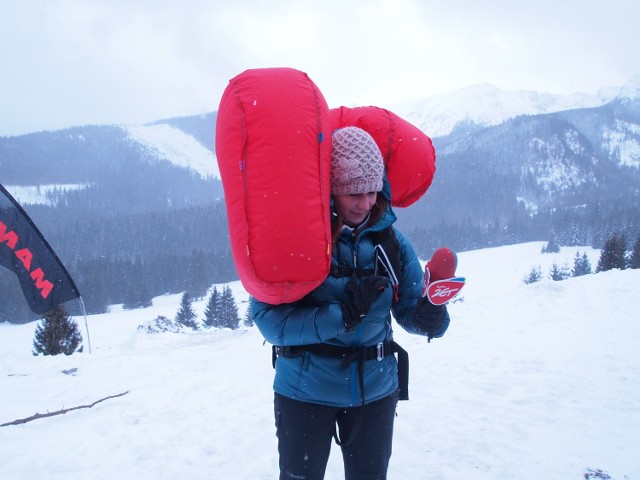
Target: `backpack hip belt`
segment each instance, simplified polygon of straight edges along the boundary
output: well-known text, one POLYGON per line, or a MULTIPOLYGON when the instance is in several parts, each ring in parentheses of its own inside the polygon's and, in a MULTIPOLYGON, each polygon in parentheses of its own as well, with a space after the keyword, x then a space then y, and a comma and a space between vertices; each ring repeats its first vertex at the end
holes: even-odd
POLYGON ((353 362, 358 362, 358 372, 360 385, 364 404, 364 362, 372 360, 380 361, 387 356, 398 353, 399 400, 408 400, 408 384, 409 362, 408 353, 394 341, 385 341, 373 346, 363 347, 345 347, 321 343, 296 346, 272 346, 272 362, 274 369, 277 357, 294 358, 302 353, 307 352, 322 356, 342 359, 342 369, 348 368, 353 362))

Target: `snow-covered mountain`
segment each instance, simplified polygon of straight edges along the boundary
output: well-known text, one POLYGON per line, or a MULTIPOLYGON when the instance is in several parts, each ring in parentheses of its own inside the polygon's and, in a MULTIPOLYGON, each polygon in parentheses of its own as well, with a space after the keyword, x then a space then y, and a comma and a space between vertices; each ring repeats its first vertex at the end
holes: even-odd
POLYGON ((632 78, 625 86, 602 88, 595 94, 577 93, 566 95, 526 90, 502 90, 492 85, 486 84, 477 85, 397 105, 390 109, 420 128, 429 136, 436 137, 450 134, 456 126, 468 124, 486 127, 499 124, 510 118, 522 115, 536 115, 575 109, 580 109, 601 106, 619 97, 636 98, 640 97, 640 76, 632 78))
MULTIPOLYGON (((503 90, 488 84, 482 84, 391 106, 391 110, 420 128, 432 138, 448 135, 456 128, 493 126, 520 115, 536 115, 602 106, 617 98, 640 98, 640 76, 636 76, 623 86, 601 88, 596 94, 578 93, 565 95, 527 90, 503 90)), ((213 151, 215 115, 159 121, 149 125, 124 127, 132 140, 139 143, 151 152, 178 165, 190 167, 204 176, 210 175, 220 178, 214 157, 194 145, 188 137, 192 136, 202 142, 213 151), (210 127, 204 128, 198 117, 210 127)))
MULTIPOLYGON (((616 98, 640 98, 640 76, 631 79, 626 85, 601 89, 595 94, 578 93, 565 95, 523 90, 502 90, 489 84, 475 85, 462 89, 392 106, 391 110, 420 128, 432 138, 448 135, 456 128, 493 126, 520 115, 537 115, 568 110, 602 106, 616 98)), ((204 178, 220 178, 214 152, 216 112, 210 114, 162 120, 144 125, 127 125, 103 127, 122 132, 132 146, 141 150, 146 158, 170 162, 177 166, 194 171, 204 178)), ((86 143, 88 133, 81 131, 88 127, 80 127, 56 132, 40 132, 23 136, 2 138, 4 142, 13 143, 19 140, 28 148, 29 140, 40 141, 48 135, 58 143, 63 136, 70 142, 86 143)), ((11 168, 4 167, 10 180, 3 179, 5 185, 11 187, 11 168)), ((611 132, 612 149, 617 147, 615 132, 611 132)), ((0 165, 10 159, 0 159, 0 165)))
MULTIPOLYGON (((579 93, 565 95, 527 90, 502 90, 490 84, 477 85, 393 106, 391 110, 420 128, 432 138, 449 135, 457 128, 463 132, 484 127, 499 125, 507 120, 523 115, 538 115, 604 106, 616 98, 640 99, 640 75, 621 86, 602 88, 595 94, 579 93)), ((219 177, 213 150, 215 115, 203 117, 191 117, 155 122, 149 125, 124 127, 132 141, 137 142, 151 154, 179 165, 193 169, 203 176, 219 177), (203 149, 193 142, 194 138, 202 142, 207 146, 203 149), (206 122, 207 128, 196 119, 206 122)), ((619 142, 626 142, 628 138, 613 131, 609 132, 610 148, 623 156, 627 152, 635 152, 635 143, 620 146, 619 142)), ((636 157, 627 156, 633 166, 636 157)))

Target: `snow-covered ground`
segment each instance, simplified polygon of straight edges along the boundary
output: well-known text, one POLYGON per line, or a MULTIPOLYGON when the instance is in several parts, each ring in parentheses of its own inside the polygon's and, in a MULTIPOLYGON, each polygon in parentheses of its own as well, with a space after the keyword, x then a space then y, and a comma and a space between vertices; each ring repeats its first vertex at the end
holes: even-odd
MULTIPOLYGON (((411 353, 410 400, 399 404, 389 479, 496 480, 640 479, 640 457, 637 452, 640 434, 640 323, 638 317, 640 270, 612 271, 554 282, 547 280, 525 286, 522 279, 537 265, 545 275, 553 263, 572 266, 576 251, 586 252, 594 268, 600 252, 587 248, 563 248, 559 254, 540 254, 542 242, 460 253, 458 274, 468 277, 463 300, 449 306, 453 324, 444 338, 430 342, 396 328, 396 339, 411 353)), ((256 328, 148 335, 135 331, 138 325, 161 315, 173 318, 178 310, 180 295, 157 298, 151 308, 125 312, 115 306, 109 314, 88 317, 92 353, 52 357, 32 357, 31 344, 36 325, 0 325, 0 424, 40 413, 91 404, 108 396, 127 393, 83 409, 22 424, 0 427, 0 478, 9 480, 76 479, 277 479, 277 456, 273 422, 271 353, 256 328)), ((343 479, 339 449, 334 446, 325 478, 343 479)), ((248 296, 238 282, 232 286, 242 316, 248 296)), ((194 305, 201 314, 205 302, 194 305)), ((84 332, 84 318, 76 319, 84 332)))

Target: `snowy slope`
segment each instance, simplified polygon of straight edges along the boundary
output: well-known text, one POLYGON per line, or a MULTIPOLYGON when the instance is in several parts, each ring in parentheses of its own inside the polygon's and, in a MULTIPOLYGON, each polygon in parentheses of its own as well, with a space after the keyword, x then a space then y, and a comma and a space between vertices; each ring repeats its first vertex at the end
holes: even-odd
POLYGON ((622 167, 628 167, 640 169, 640 126, 634 123, 620 120, 616 121, 615 128, 605 128, 603 134, 604 146, 611 156, 618 159, 618 164, 622 167))
POLYGON ((220 178, 217 161, 213 153, 199 142, 192 136, 179 129, 167 124, 154 124, 123 127, 127 133, 130 139, 140 144, 160 159, 167 160, 179 166, 191 168, 204 177, 220 178))
MULTIPOLYGON (((552 263, 571 265, 576 251, 586 252, 595 266, 599 253, 589 248, 563 248, 559 254, 541 255, 542 242, 460 253, 458 272, 468 278, 463 301, 449 306, 453 323, 444 338, 430 342, 396 328, 396 338, 411 354, 410 402, 400 402, 389 479, 516 480, 607 478, 618 480, 640 478, 637 443, 640 438, 640 359, 637 348, 640 337, 640 322, 636 321, 640 270, 612 271, 556 282, 548 280, 526 286, 521 280, 535 265, 547 272, 552 263)), ((173 318, 180 302, 178 295, 157 298, 152 308, 125 312, 115 306, 110 314, 92 316, 88 319, 93 352, 65 357, 32 357, 29 352, 35 325, 0 325, 0 424, 37 413, 90 404, 109 395, 129 393, 80 410, 16 426, 0 427, 0 477, 9 480, 56 479, 264 479, 278 478, 272 406, 270 350, 256 329, 148 335, 137 333, 136 326, 161 314, 173 318)), ((326 476, 328 480, 343 478, 339 451, 334 445, 326 476)), ((242 315, 248 295, 237 282, 231 284, 242 315)), ((202 301, 194 306, 201 313, 204 307, 202 301)))

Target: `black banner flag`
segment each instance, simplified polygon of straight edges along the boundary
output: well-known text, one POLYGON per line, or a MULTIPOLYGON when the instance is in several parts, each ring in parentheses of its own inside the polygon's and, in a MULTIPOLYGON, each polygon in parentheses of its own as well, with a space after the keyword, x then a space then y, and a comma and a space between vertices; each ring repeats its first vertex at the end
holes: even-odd
POLYGON ((43 236, 23 209, 2 185, 0 185, 0 265, 6 267, 17 275, 24 295, 32 311, 38 314, 42 314, 59 304, 80 297, 79 292, 67 270, 43 236))

